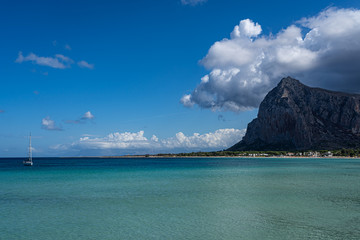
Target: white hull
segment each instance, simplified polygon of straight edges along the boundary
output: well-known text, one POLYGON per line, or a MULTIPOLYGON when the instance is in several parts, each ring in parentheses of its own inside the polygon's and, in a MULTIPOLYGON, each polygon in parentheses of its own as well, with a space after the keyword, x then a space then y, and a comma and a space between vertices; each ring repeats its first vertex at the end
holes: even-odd
POLYGON ((23 161, 23 165, 26 166, 32 166, 33 164, 33 162, 31 161, 23 161))

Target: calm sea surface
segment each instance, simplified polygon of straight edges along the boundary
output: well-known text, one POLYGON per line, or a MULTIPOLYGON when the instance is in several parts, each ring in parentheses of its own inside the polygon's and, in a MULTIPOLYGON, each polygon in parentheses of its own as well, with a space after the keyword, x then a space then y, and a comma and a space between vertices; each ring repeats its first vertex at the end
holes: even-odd
POLYGON ((288 159, 194 158, 182 159, 177 158, 161 159, 75 159, 34 159, 34 167, 22 167, 22 159, 0 159, 0 239, 29 239, 34 240, 53 239, 207 239, 360 239, 360 159, 288 159))

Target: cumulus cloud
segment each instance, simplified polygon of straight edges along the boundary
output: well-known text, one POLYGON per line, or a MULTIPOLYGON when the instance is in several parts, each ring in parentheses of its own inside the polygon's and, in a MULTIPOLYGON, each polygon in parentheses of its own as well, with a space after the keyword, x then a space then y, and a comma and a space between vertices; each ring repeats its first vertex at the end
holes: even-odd
POLYGON ((191 100, 191 96, 189 93, 188 95, 184 95, 181 99, 180 101, 184 106, 188 107, 192 107, 194 104, 195 103, 191 100))
POLYGON ((283 77, 290 76, 297 78, 306 84, 341 91, 360 92, 360 69, 357 65, 360 61, 360 9, 346 9, 328 8, 316 16, 308 18, 304 18, 285 28, 276 34, 263 35, 261 25, 249 19, 241 20, 231 33, 230 37, 214 43, 210 48, 206 56, 199 62, 211 71, 202 78, 197 87, 189 94, 184 95, 180 101, 188 108, 196 104, 203 108, 218 109, 237 111, 242 111, 258 107, 264 97, 283 77))
POLYGON ((189 5, 193 6, 207 2, 207 0, 181 0, 181 3, 184 5, 189 5))
POLYGON ((94 64, 89 64, 88 62, 81 60, 83 61, 80 61, 77 63, 79 67, 84 68, 93 69, 94 68, 94 64))
POLYGON ((23 56, 22 52, 19 52, 18 57, 15 62, 20 63, 28 61, 32 62, 34 64, 51 67, 53 68, 62 69, 69 68, 70 66, 73 62, 73 60, 61 54, 57 54, 53 57, 40 57, 33 53, 28 54, 27 56, 23 56))
POLYGON ((257 23, 255 23, 251 20, 249 19, 245 19, 240 22, 240 24, 235 26, 233 32, 231 33, 231 37, 234 38, 239 37, 242 35, 249 37, 255 37, 259 35, 262 31, 262 30, 261 26, 257 23))
POLYGON ((245 129, 241 130, 235 129, 220 129, 213 132, 204 134, 194 133, 193 135, 187 136, 181 132, 177 133, 174 137, 164 139, 160 139, 154 135, 150 138, 144 137, 144 131, 135 132, 135 133, 128 132, 120 133, 118 132, 112 133, 104 137, 93 137, 87 136, 80 138, 80 140, 68 146, 64 145, 57 145, 52 148, 63 150, 68 149, 97 150, 108 150, 121 151, 124 153, 135 150, 138 153, 146 153, 154 151, 157 152, 175 152, 193 151, 212 150, 220 150, 231 146, 242 139, 245 133, 245 129))
POLYGON ((54 120, 50 120, 52 119, 48 116, 44 118, 43 118, 41 123, 41 127, 46 130, 51 130, 51 131, 53 130, 60 131, 62 130, 61 126, 58 126, 56 125, 54 120))
POLYGON ((89 111, 86 112, 79 118, 75 120, 65 120, 64 122, 68 124, 83 124, 90 120, 93 120, 95 118, 93 114, 89 111))
POLYGON ((93 119, 94 117, 94 115, 89 111, 88 111, 80 118, 82 119, 86 119, 84 120, 89 119, 93 119))

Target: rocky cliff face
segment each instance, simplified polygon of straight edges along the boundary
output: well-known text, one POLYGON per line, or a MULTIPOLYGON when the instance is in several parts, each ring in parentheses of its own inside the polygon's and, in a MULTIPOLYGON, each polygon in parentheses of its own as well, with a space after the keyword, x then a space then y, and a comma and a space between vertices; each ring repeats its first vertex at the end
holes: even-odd
POLYGON ((288 150, 325 149, 360 148, 360 95, 335 92, 317 88, 312 88, 304 85, 297 80, 289 77, 283 79, 274 89, 270 91, 262 102, 259 108, 258 117, 248 124, 247 131, 243 140, 228 149, 233 151, 238 150, 288 150))

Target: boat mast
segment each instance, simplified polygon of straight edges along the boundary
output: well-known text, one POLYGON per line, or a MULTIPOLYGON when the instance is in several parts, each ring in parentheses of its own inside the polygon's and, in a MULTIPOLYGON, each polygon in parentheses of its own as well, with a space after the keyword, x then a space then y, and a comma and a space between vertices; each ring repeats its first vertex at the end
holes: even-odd
POLYGON ((31 134, 30 132, 29 143, 29 161, 32 161, 32 157, 31 144, 31 134))

